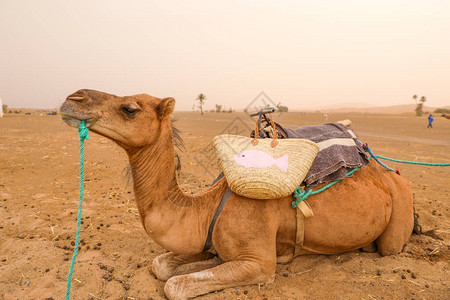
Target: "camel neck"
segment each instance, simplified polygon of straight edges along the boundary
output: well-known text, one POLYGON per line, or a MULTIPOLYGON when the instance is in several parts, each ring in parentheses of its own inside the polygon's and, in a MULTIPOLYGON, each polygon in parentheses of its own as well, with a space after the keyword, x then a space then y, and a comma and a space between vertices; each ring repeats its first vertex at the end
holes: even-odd
MULTIPOLYGON (((133 178, 134 190, 137 205, 142 218, 145 217, 145 212, 154 205, 161 206, 162 203, 168 205, 183 206, 190 202, 190 196, 182 192, 178 185, 175 170, 174 153, 172 136, 168 131, 169 138, 160 138, 157 142, 142 148, 127 151, 129 158, 131 170, 133 178)), ((164 133, 159 136, 163 137, 164 133)))
POLYGON ((199 194, 191 195, 185 194, 178 186, 175 170, 174 151, 170 126, 169 131, 162 132, 158 141, 146 147, 127 151, 129 158, 133 179, 135 197, 142 224, 149 235, 155 242, 166 249, 175 253, 199 253, 202 249, 206 239, 208 227, 221 198, 227 187, 226 182, 222 181, 214 186, 199 194))

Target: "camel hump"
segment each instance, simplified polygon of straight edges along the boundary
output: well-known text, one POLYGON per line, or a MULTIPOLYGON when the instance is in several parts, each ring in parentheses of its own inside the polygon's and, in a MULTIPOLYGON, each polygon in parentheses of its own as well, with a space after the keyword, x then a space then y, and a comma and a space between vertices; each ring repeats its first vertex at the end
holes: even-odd
POLYGON ((346 126, 348 126, 352 124, 351 120, 347 119, 343 120, 341 120, 335 123, 337 123, 342 124, 346 126))

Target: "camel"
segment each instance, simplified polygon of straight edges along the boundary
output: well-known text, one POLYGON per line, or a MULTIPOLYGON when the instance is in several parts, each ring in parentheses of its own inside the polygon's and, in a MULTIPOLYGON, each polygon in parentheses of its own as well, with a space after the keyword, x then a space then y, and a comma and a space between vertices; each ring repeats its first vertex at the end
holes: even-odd
POLYGON ((408 180, 382 167, 372 159, 367 167, 362 168, 351 177, 308 199, 315 216, 304 220, 304 242, 299 252, 294 252, 297 225, 296 211, 291 205, 293 198, 289 196, 280 199, 258 200, 241 197, 233 193, 217 219, 212 236, 212 246, 207 252, 203 250, 209 226, 221 199, 229 186, 224 178, 199 194, 190 195, 183 192, 177 182, 174 140, 171 117, 176 102, 172 97, 161 99, 144 94, 122 97, 97 91, 84 89, 69 95, 60 110, 63 120, 71 126, 78 127, 82 119, 91 131, 112 140, 124 149, 129 159, 133 180, 135 199, 143 227, 151 239, 169 251, 153 260, 152 271, 158 279, 165 281, 164 291, 167 299, 188 299, 211 292, 231 287, 274 282, 276 263, 290 263, 296 255, 311 254, 336 254, 376 245, 380 255, 392 255, 400 252, 412 233, 414 223, 412 191, 408 180))
POLYGON ((441 116, 447 119, 450 119, 450 114, 442 114, 441 116))

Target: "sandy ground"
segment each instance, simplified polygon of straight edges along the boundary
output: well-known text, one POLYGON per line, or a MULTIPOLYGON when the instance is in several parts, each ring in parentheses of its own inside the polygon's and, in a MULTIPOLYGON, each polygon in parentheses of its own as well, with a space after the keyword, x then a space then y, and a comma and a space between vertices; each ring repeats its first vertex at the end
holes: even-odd
MULTIPOLYGON (((78 203, 79 147, 77 132, 63 123, 58 116, 18 116, 6 115, 0 122, 0 299, 64 299, 75 234, 78 203)), ((290 265, 278 265, 274 284, 230 288, 200 297, 199 299, 444 299, 450 298, 450 203, 450 167, 428 167, 389 163, 411 181, 415 197, 415 207, 424 231, 434 230, 432 235, 412 235, 404 252, 388 257, 356 251, 337 255, 310 255, 296 258, 290 265)), ((163 288, 164 282, 158 280, 150 273, 151 259, 166 252, 146 236, 138 217, 132 189, 126 178, 127 159, 125 153, 113 142, 91 133, 91 139, 86 142, 86 176, 80 251, 76 262, 72 290, 72 299, 164 299, 163 288)), ((426 117, 418 118, 404 115, 328 114, 328 121, 350 118, 362 141, 366 141, 377 154, 413 161, 434 162, 450 162, 450 120, 436 117, 433 129, 427 129, 426 117)), ((219 173, 211 144, 212 137, 224 132, 247 135, 254 122, 243 114, 224 114, 208 113, 203 116, 192 113, 176 113, 176 125, 182 132, 187 149, 181 155, 183 167, 180 182, 186 191, 195 193, 207 187, 219 173)), ((276 120, 289 127, 324 123, 323 114, 288 113, 274 116, 276 120)))

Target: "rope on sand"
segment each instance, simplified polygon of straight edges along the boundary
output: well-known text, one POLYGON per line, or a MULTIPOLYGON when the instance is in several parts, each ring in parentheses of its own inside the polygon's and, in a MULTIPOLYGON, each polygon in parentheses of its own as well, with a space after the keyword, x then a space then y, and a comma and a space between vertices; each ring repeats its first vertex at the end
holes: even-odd
POLYGON ((85 126, 85 122, 83 119, 78 127, 78 131, 80 140, 80 182, 79 197, 79 201, 77 221, 77 226, 75 243, 73 256, 68 277, 66 296, 66 300, 70 300, 70 294, 72 278, 74 267, 75 262, 78 251, 79 243, 80 231, 81 223, 82 203, 83 199, 84 177, 84 141, 89 139, 88 133, 89 129, 85 126))

